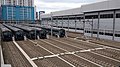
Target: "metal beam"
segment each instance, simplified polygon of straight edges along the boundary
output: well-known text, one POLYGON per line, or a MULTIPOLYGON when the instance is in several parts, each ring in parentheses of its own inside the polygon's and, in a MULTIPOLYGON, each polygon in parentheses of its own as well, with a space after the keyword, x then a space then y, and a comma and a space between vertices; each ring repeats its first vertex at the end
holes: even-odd
POLYGON ((83 28, 84 30, 83 31, 84 37, 85 35, 85 12, 83 18, 84 18, 83 23, 83 28))
POLYGON ((115 21, 116 15, 116 11, 114 9, 113 18, 113 35, 112 40, 115 40, 115 21))
POLYGON ((69 30, 69 15, 68 17, 68 32, 69 30))
POLYGON ((98 12, 98 20, 97 31, 97 37, 99 40, 99 32, 100 20, 100 12, 98 12))

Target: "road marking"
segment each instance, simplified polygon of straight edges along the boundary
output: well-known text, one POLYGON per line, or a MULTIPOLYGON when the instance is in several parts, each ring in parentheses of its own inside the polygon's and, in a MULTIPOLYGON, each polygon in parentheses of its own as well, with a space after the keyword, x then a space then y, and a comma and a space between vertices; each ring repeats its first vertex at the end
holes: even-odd
MULTIPOLYGON (((57 57, 68 64, 73 67, 75 67, 75 66, 62 58, 58 56, 57 57)), ((43 47, 39 45, 39 47, 40 47, 54 55, 54 53, 43 47)), ((30 42, 34 43, 36 43, 31 40, 29 40, 30 42)))
POLYGON ((25 52, 18 44, 18 42, 17 44, 14 40, 13 42, 16 46, 21 52, 29 62, 33 67, 38 67, 31 59, 25 52))
MULTIPOLYGON (((102 66, 94 62, 90 61, 88 61, 89 62, 101 67, 102 67, 102 66)), ((65 51, 68 52, 68 51, 60 47, 56 46, 56 47, 65 51)), ((54 46, 56 45, 53 45, 53 44, 42 40, 42 41, 54 46)), ((73 53, 73 55, 76 55, 77 57, 77 55, 73 53)), ((81 56, 79 57, 78 55, 79 59, 81 56)), ((87 62, 87 58, 86 60, 87 62)), ((62 41, 62 43, 63 43, 63 42, 62 41)), ((82 56, 82 58, 83 58, 83 57, 82 56)), ((84 57, 84 59, 85 59, 85 58, 84 57)))

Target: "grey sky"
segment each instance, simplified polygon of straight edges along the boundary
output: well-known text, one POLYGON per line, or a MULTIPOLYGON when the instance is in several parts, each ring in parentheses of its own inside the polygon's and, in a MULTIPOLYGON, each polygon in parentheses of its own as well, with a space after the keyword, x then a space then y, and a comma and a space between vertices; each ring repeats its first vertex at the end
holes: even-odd
POLYGON ((44 12, 49 13, 55 11, 64 10, 74 8, 80 7, 81 5, 91 3, 101 1, 105 1, 103 0, 35 0, 36 10, 39 11, 46 11, 44 12))

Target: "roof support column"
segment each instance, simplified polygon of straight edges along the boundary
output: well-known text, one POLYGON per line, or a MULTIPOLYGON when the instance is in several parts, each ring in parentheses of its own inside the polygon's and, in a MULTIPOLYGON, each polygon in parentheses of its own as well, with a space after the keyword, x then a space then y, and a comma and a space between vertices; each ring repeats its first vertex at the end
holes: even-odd
POLYGON ((83 15, 83 33, 85 37, 85 12, 83 15))
POLYGON ((77 28, 76 26, 77 20, 77 16, 75 16, 75 33, 77 28))
POLYGON ((57 16, 56 19, 56 23, 57 25, 56 25, 58 29, 58 18, 57 16))
POLYGON ((115 23, 116 15, 116 11, 114 9, 113 16, 113 35, 112 40, 115 40, 115 23))
POLYGON ((52 38, 53 30, 53 15, 51 11, 51 36, 52 38))
POLYGON ((62 17, 62 30, 63 28, 63 15, 62 17))
POLYGON ((97 31, 97 37, 99 40, 99 32, 100 20, 100 12, 98 12, 98 20, 97 31))
POLYGON ((69 30, 69 15, 68 17, 68 32, 69 30))

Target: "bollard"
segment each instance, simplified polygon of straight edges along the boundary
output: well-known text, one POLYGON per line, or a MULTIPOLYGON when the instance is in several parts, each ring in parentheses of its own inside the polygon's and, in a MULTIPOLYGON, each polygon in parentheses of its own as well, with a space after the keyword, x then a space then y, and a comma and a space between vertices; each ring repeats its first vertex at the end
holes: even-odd
POLYGON ((46 35, 47 37, 48 40, 50 38, 48 34, 46 35))
POLYGON ((40 38, 37 34, 37 39, 41 39, 40 38))
POLYGON ((13 35, 12 40, 15 41, 15 37, 13 35))
POLYGON ((61 38, 60 37, 57 33, 57 38, 61 38))
POLYGON ((25 35, 24 38, 25 42, 27 39, 27 37, 25 35))

